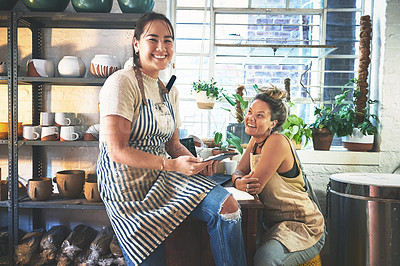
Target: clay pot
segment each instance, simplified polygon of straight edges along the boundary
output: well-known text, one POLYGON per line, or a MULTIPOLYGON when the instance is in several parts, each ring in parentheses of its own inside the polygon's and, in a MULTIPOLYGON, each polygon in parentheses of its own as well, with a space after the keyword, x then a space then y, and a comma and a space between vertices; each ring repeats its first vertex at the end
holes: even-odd
POLYGON ((31 11, 38 12, 61 12, 65 10, 70 1, 71 0, 22 0, 22 1, 27 8, 31 11))
POLYGON ((72 5, 76 12, 85 12, 104 13, 108 13, 112 10, 113 0, 71 0, 72 5))
POLYGON ((326 128, 321 128, 323 129, 314 129, 312 133, 312 138, 313 142, 314 150, 323 150, 328 151, 330 148, 334 135, 330 130, 326 128))
POLYGON ((97 180, 95 179, 88 179, 85 181, 84 190, 84 194, 86 199, 91 202, 97 202, 101 201, 101 199, 98 188, 97 180))
POLYGON ((39 59, 29 59, 27 65, 27 76, 30 77, 54 77, 55 73, 55 67, 53 62, 49 60, 39 59))
POLYGON ((93 75, 93 76, 101 78, 106 78, 119 69, 120 69, 120 64, 117 60, 116 57, 109 55, 95 55, 95 56, 91 61, 90 66, 90 70, 93 75))
POLYGON ((52 188, 52 184, 51 179, 46 177, 47 178, 38 178, 30 179, 28 182, 28 194, 30 198, 34 201, 43 201, 47 200, 51 197, 53 186, 52 188))
POLYGON ((353 134, 348 136, 342 137, 342 144, 347 150, 352 151, 360 151, 365 152, 372 149, 373 148, 374 140, 374 135, 363 135, 361 131, 357 128, 353 128, 353 134))
POLYGON ((80 57, 72 56, 64 56, 60 61, 58 65, 58 71, 61 76, 64 77, 72 78, 77 77, 82 77, 85 75, 86 71, 86 67, 84 63, 80 57))
POLYGON ((152 10, 154 6, 154 0, 118 0, 118 3, 120 8, 123 13, 146 13, 152 11, 152 10))
POLYGON ((58 189, 61 195, 62 195, 69 198, 78 198, 82 192, 84 183, 85 183, 85 172, 82 170, 64 170, 56 173, 56 177, 54 178, 54 182, 58 183, 57 184, 58 189))
POLYGON ((199 109, 213 109, 214 107, 216 98, 214 97, 208 97, 206 93, 206 91, 201 91, 197 93, 196 94, 196 99, 197 105, 199 109))
MULTIPOLYGON (((8 123, 6 122, 0 122, 0 139, 7 139, 8 137, 8 123)), ((22 122, 18 122, 18 125, 17 134, 20 139, 22 137, 23 129, 22 122)))

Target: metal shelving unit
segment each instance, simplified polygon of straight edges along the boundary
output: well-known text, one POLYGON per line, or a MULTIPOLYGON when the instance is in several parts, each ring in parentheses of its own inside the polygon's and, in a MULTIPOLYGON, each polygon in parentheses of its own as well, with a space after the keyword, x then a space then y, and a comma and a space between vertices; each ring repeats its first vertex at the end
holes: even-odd
MULTIPOLYGON (((14 246, 18 243, 19 213, 19 208, 37 210, 40 216, 40 209, 98 210, 105 211, 104 203, 91 203, 84 199, 67 199, 55 193, 50 200, 41 202, 31 201, 28 197, 18 198, 18 149, 22 146, 31 146, 32 150, 33 176, 42 176, 42 155, 47 147, 55 146, 60 147, 98 147, 99 141, 75 141, 71 142, 51 141, 30 141, 18 140, 17 132, 18 124, 18 84, 32 84, 32 124, 38 125, 40 121, 40 114, 42 110, 43 86, 60 85, 71 86, 101 86, 105 80, 101 78, 64 78, 60 77, 48 78, 24 77, 18 76, 18 28, 27 26, 32 32, 32 58, 43 58, 42 33, 43 28, 103 29, 134 29, 136 21, 143 14, 105 13, 45 12, 6 12, 0 11, 0 27, 7 27, 8 61, 8 68, 10 75, 0 77, 0 84, 8 84, 8 120, 10 127, 8 140, 0 140, 0 145, 8 145, 9 185, 9 201, 0 201, 0 207, 8 207, 8 215, 10 264, 13 264, 14 246)), ((32 216, 35 220, 35 211, 32 216)), ((35 228, 35 221, 33 227, 35 228)))

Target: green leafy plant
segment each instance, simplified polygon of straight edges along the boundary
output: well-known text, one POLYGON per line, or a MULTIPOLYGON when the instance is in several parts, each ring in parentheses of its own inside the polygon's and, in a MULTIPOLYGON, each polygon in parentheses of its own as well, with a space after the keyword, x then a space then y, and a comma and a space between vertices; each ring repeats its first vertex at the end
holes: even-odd
POLYGON ((287 117, 287 119, 282 126, 282 133, 290 139, 292 139, 298 144, 302 143, 302 138, 305 137, 305 142, 304 146, 306 146, 311 138, 312 136, 312 131, 304 122, 301 118, 294 114, 293 114, 287 117))
POLYGON ((309 127, 311 129, 320 129, 325 128, 329 130, 333 133, 336 133, 339 127, 336 113, 334 112, 333 111, 332 107, 322 104, 321 105, 314 108, 314 112, 315 120, 309 127))
POLYGON ((212 134, 214 134, 214 141, 217 147, 218 147, 223 151, 228 151, 228 148, 231 146, 235 147, 242 155, 243 153, 243 148, 241 145, 241 139, 232 133, 228 131, 227 132, 228 136, 229 134, 229 138, 227 138, 225 142, 223 139, 223 134, 220 132, 216 131, 212 134))
POLYGON ((222 96, 223 88, 218 88, 216 85, 217 82, 212 78, 210 81, 211 82, 202 81, 200 80, 196 82, 193 82, 192 85, 191 91, 193 92, 200 93, 201 91, 205 91, 208 98, 214 97, 218 100, 222 99, 222 96))
POLYGON ((378 133, 378 128, 373 124, 373 120, 377 125, 380 122, 378 117, 374 114, 370 114, 370 106, 378 102, 379 101, 373 100, 369 100, 366 102, 366 106, 361 112, 356 110, 356 103, 361 96, 361 92, 359 89, 358 80, 355 78, 350 80, 346 85, 342 87, 342 93, 335 97, 335 103, 334 107, 336 111, 336 117, 339 122, 337 127, 336 134, 340 137, 348 135, 352 135, 354 128, 358 128, 362 133, 364 135, 374 135, 378 133), (350 85, 356 85, 356 88, 346 88, 350 85), (350 97, 351 101, 346 103, 350 97))

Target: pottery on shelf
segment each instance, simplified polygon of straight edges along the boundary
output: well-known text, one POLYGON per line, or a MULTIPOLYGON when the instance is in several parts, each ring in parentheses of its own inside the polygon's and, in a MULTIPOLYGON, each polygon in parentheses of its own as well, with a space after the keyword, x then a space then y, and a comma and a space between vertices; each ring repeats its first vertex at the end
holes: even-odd
POLYGON ((112 10, 113 0, 71 0, 72 5, 76 12, 85 12, 104 13, 108 13, 112 10))
POLYGON ((2 61, 0 61, 0 75, 7 75, 7 63, 2 61))
POLYGON ((124 64, 124 69, 128 69, 132 68, 134 64, 133 61, 133 57, 130 57, 124 64))
POLYGON ((80 78, 84 76, 86 72, 86 67, 83 61, 80 57, 72 56, 64 56, 60 61, 58 65, 58 70, 59 74, 63 77, 73 78, 76 77, 80 77, 80 78))
POLYGON ((95 56, 91 61, 90 66, 90 70, 93 75, 93 76, 101 78, 106 78, 110 76, 113 73, 120 69, 120 64, 117 60, 115 56, 109 55, 95 55, 95 56))
POLYGON ((101 199, 98 188, 97 180, 95 179, 88 179, 85 181, 84 190, 84 194, 86 199, 91 202, 97 202, 101 201, 101 199))
POLYGON ((0 11, 2 11, 11 10, 15 5, 18 1, 19 0, 0 0, 0 11))
POLYGON ((27 8, 31 11, 42 12, 61 12, 65 10, 68 5, 70 1, 71 0, 22 0, 22 1, 27 8))
POLYGON ((57 184, 58 189, 60 193, 61 194, 66 197, 71 198, 78 198, 82 192, 85 181, 85 172, 82 170, 64 170, 56 173, 56 178, 55 176, 54 180, 57 184))
POLYGON ((152 11, 152 10, 154 6, 154 0, 118 0, 118 3, 120 8, 123 13, 146 13, 152 11))
POLYGON ((51 197, 52 191, 53 188, 51 179, 46 177, 47 178, 36 178, 28 180, 28 194, 30 198, 34 201, 43 201, 47 200, 51 197))
POLYGON ((55 73, 55 67, 53 62, 49 60, 41 59, 29 59, 27 65, 27 76, 30 77, 54 77, 55 73))

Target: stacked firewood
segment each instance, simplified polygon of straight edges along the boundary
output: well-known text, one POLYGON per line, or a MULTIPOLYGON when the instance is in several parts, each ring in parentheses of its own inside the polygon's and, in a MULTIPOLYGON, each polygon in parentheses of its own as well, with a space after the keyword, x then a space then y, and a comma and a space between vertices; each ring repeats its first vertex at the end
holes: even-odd
POLYGON ((363 113, 365 112, 366 102, 367 104, 368 84, 367 82, 368 78, 368 67, 370 63, 370 49, 372 26, 369 14, 361 17, 360 22, 361 27, 360 30, 360 43, 359 47, 360 51, 359 59, 358 78, 358 84, 361 95, 358 99, 356 103, 356 110, 360 113, 358 116, 358 120, 361 122, 363 118, 363 113))

